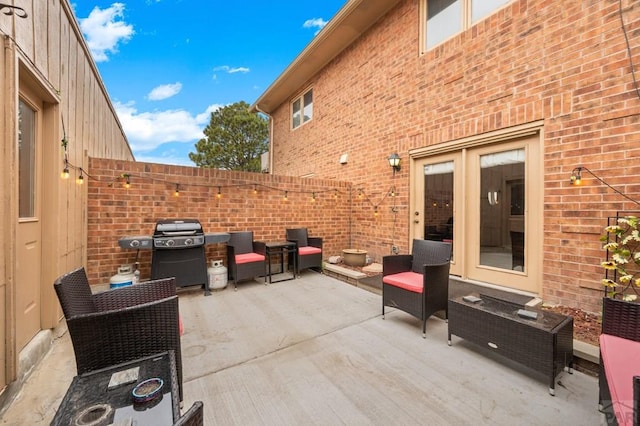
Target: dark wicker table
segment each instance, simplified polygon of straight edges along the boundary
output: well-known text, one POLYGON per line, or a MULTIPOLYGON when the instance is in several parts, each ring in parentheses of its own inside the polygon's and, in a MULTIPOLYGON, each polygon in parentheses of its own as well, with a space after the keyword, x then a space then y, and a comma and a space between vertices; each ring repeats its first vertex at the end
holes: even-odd
POLYGON ((103 369, 85 373, 74 378, 61 403, 51 425, 73 425, 78 417, 95 407, 94 413, 102 412, 97 408, 108 407, 109 414, 105 416, 106 424, 114 423, 128 418, 132 419, 134 424, 172 425, 180 416, 178 384, 176 365, 173 351, 169 351, 103 369), (152 401, 140 404, 134 404, 132 398, 132 390, 139 383, 146 379, 160 377, 164 382, 162 390, 162 396, 152 401), (112 374, 139 367, 138 379, 134 382, 107 389, 112 376, 112 374))
POLYGON ((481 301, 474 303, 463 300, 463 296, 448 300, 448 342, 450 346, 452 334, 479 345, 490 348, 495 352, 516 362, 545 377, 548 381, 550 394, 555 395, 555 378, 565 366, 571 374, 573 365, 573 318, 548 311, 531 308, 525 309, 538 313, 537 319, 525 319, 518 316, 517 311, 525 306, 480 294, 481 301))
POLYGON ((270 285, 273 282, 277 282, 295 279, 297 272, 297 265, 295 253, 296 251, 296 243, 284 241, 282 242, 270 242, 265 244, 266 258, 267 256, 268 281, 270 285), (292 256, 293 262, 293 267, 292 276, 288 278, 277 280, 279 281, 272 281, 272 257, 280 257, 280 272, 284 274, 284 260, 285 256, 292 256))

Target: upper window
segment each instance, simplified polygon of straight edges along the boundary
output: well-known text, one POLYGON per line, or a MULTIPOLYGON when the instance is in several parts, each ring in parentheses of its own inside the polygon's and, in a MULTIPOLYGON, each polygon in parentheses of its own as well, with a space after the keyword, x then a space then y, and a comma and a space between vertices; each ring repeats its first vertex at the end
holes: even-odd
POLYGON ((425 35, 426 41, 425 45, 427 50, 432 48, 454 35, 468 28, 472 25, 512 0, 425 0, 426 8, 426 28, 425 35))
POLYGON ((311 120, 313 115, 313 94, 312 89, 310 89, 304 93, 304 94, 297 98, 291 103, 291 107, 292 127, 294 129, 311 120))

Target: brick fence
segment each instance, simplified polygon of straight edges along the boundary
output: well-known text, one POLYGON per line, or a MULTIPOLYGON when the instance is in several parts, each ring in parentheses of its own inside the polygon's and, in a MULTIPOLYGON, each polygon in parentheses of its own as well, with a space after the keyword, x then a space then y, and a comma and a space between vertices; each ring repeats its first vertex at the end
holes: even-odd
MULTIPOLYGON (((281 241, 285 239, 285 229, 289 227, 308 227, 311 235, 322 237, 326 256, 340 254, 341 250, 350 246, 354 211, 360 207, 349 183, 332 180, 307 179, 263 174, 92 158, 89 162, 87 236, 87 270, 91 284, 108 283, 110 277, 116 273, 119 265, 136 262, 137 250, 121 249, 117 240, 126 235, 152 235, 157 219, 194 218, 201 222, 205 232, 219 232, 252 230, 257 241, 281 241), (130 188, 125 188, 125 175, 129 175, 130 188), (179 196, 174 195, 177 186, 179 190, 179 196)), ((150 278, 151 250, 140 250, 138 260, 141 264, 141 279, 150 278)), ((207 245, 207 260, 226 259, 226 244, 207 245)))

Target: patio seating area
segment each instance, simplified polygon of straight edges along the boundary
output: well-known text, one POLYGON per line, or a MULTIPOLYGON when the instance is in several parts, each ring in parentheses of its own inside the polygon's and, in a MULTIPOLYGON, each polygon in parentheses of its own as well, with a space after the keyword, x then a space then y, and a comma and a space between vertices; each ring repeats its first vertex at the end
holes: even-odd
MULTIPOLYGON (((246 281, 236 292, 230 286, 205 298, 198 286, 178 290, 180 311, 184 327, 182 345, 184 412, 197 400, 204 401, 204 424, 483 424, 502 425, 525 424, 551 425, 560 424, 600 425, 605 419, 598 411, 598 379, 579 372, 559 374, 555 397, 547 394, 548 383, 520 367, 466 341, 454 337, 453 346, 447 346, 447 323, 435 315, 426 320, 427 338, 423 339, 420 333, 421 321, 399 310, 387 308, 385 321, 381 316, 381 296, 313 271, 303 271, 300 279, 265 285, 263 280, 246 281)), ((72 345, 68 333, 64 333, 32 374, 20 394, 3 415, 2 424, 49 424, 76 371, 72 345)))

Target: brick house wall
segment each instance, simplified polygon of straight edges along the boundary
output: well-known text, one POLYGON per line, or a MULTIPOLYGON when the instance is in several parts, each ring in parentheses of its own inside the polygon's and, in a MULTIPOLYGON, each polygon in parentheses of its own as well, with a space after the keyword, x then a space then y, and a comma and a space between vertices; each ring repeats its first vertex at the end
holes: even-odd
MULTIPOLYGON (((408 252, 410 219, 408 151, 531 122, 543 120, 544 211, 531 213, 543 215, 544 231, 542 296, 546 301, 600 311, 602 269, 598 266, 604 255, 598 239, 609 215, 639 207, 619 196, 586 173, 581 188, 569 185, 571 170, 578 165, 586 166, 625 194, 640 199, 640 131, 640 98, 633 82, 625 39, 621 26, 618 1, 518 0, 421 56, 419 52, 420 22, 419 0, 403 0, 292 95, 292 99, 313 86, 313 120, 291 131, 288 101, 273 112, 273 173, 296 176, 313 174, 316 178, 345 180, 364 190, 376 204, 393 185, 398 191, 393 210, 388 196, 380 206, 377 218, 366 205, 354 211, 354 244, 383 256, 393 243, 408 252), (394 177, 385 158, 396 150, 406 166, 394 177), (343 165, 337 160, 341 154, 348 153, 348 163, 343 165)), ((624 0, 622 13, 628 33, 634 65, 640 67, 640 3, 624 0)))
MULTIPOLYGON (((136 250, 120 249, 117 240, 126 235, 152 235, 158 219, 195 218, 201 222, 205 232, 222 232, 252 230, 257 241, 284 241, 286 228, 307 227, 311 236, 322 237, 325 257, 340 253, 349 243, 349 223, 353 207, 350 184, 333 180, 308 179, 253 173, 91 158, 88 185, 87 273, 91 284, 109 284, 109 278, 117 272, 118 266, 136 262, 136 250), (123 186, 122 174, 129 174, 131 187, 126 190, 123 186), (176 182, 180 186, 180 195, 175 197, 176 182), (310 201, 315 191, 316 201, 310 201), (282 200, 287 190, 287 201, 282 200), (217 197, 220 188, 221 198, 217 197)), ((151 263, 151 250, 140 250, 138 259, 141 264, 141 279, 150 279, 151 263)), ((213 244, 206 247, 208 260, 223 259, 226 266, 226 244, 213 244)))

